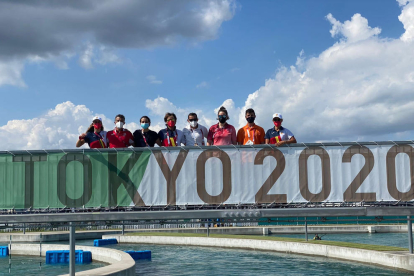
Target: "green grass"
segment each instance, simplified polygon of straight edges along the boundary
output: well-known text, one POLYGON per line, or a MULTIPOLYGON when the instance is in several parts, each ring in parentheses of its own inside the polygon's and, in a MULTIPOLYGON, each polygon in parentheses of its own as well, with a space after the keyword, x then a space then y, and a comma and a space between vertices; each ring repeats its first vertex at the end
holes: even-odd
MULTIPOLYGON (((299 242, 307 243, 328 245, 362 249, 380 251, 408 251, 408 249, 404 248, 388 246, 354 243, 337 241, 315 240, 310 240, 306 242, 305 239, 291 238, 282 237, 266 236, 242 235, 236 235, 214 234, 210 234, 210 238, 220 238, 241 239, 264 240, 274 241, 293 242, 299 242)), ((184 233, 162 232, 135 232, 133 233, 129 233, 124 235, 131 236, 163 236, 186 237, 206 237, 206 234, 198 233, 184 233)))

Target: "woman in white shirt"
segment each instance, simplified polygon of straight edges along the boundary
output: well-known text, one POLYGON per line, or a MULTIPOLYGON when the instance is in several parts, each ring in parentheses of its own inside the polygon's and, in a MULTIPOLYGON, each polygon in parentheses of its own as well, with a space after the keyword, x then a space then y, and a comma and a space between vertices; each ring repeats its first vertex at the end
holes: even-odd
POLYGON ((196 113, 190 113, 188 116, 188 120, 186 121, 190 124, 189 125, 183 129, 183 135, 184 141, 183 143, 187 146, 203 146, 205 145, 204 138, 207 138, 208 132, 207 128, 199 124, 198 123, 198 118, 196 113))

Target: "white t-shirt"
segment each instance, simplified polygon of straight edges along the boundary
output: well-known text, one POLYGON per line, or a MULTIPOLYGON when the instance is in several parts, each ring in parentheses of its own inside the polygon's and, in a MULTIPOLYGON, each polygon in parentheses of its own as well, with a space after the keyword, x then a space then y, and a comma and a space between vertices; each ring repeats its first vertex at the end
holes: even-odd
POLYGON ((196 129, 192 129, 189 125, 183 129, 183 139, 182 143, 183 143, 187 146, 194 146, 196 142, 198 146, 200 146, 205 145, 204 138, 207 138, 208 132, 207 128, 199 124, 198 124, 196 129))

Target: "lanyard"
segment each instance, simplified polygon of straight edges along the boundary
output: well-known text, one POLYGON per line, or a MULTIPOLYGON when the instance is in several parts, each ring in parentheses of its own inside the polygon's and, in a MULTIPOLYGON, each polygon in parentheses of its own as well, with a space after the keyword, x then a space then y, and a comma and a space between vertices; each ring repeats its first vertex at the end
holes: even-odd
POLYGON ((95 132, 95 136, 96 135, 100 138, 101 142, 101 147, 102 145, 104 149, 106 146, 105 142, 103 138, 100 134, 95 132))
POLYGON ((148 148, 149 146, 149 144, 148 144, 146 139, 144 130, 142 128, 142 135, 145 143, 148 148))
MULTIPOLYGON (((253 129, 253 144, 255 141, 255 129, 253 129)), ((250 139, 250 130, 248 129, 246 129, 248 135, 249 141, 250 139)))
MULTIPOLYGON (((192 128, 190 128, 192 134, 191 134, 194 140, 194 144, 196 145, 197 143, 196 138, 195 136, 192 128)), ((204 147, 204 138, 203 131, 200 127, 201 134, 202 144, 204 147)))
MULTIPOLYGON (((169 147, 171 144, 171 142, 168 130, 168 127, 166 130, 168 142, 169 147)), ((176 135, 172 138, 178 137, 178 133, 176 129, 175 134, 176 135)))

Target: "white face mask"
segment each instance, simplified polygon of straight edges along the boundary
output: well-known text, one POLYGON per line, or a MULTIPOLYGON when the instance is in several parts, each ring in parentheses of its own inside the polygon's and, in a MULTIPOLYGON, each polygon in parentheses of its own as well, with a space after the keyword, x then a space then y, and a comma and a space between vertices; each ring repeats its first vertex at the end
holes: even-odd
POLYGON ((190 126, 194 128, 198 125, 197 121, 190 121, 190 126))
POLYGON ((120 121, 116 123, 116 127, 119 129, 122 129, 124 125, 124 123, 120 121))

